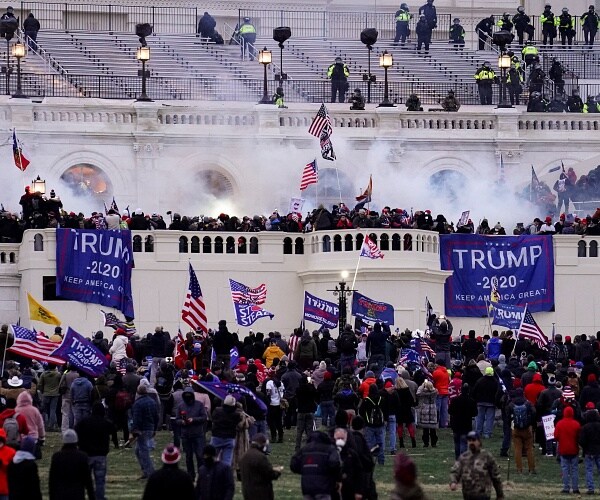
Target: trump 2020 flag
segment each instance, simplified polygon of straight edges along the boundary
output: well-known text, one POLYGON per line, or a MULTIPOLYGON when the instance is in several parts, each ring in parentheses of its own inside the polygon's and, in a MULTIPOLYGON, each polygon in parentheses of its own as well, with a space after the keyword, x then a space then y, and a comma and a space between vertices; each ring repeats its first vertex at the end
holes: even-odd
POLYGON ((70 327, 69 327, 65 336, 59 347, 52 353, 52 356, 60 358, 64 360, 80 370, 93 377, 97 377, 105 373, 108 367, 108 361, 101 351, 97 348, 89 341, 70 327))
POLYGON ((515 306, 507 304, 495 303, 490 303, 490 313, 492 324, 506 327, 515 331, 519 329, 525 312, 525 306, 515 306))
POLYGON ((384 254, 380 251, 375 242, 374 243, 366 234, 361 249, 360 257, 366 257, 372 259, 384 258, 384 254))
POLYGON ((121 311, 127 319, 134 319, 134 313, 131 284, 133 258, 131 232, 127 230, 118 231, 69 229, 57 228, 56 233, 56 294, 64 299, 99 304, 115 308, 121 311))
POLYGON ((352 309, 352 315, 361 319, 366 322, 375 323, 377 322, 389 325, 394 325, 394 307, 390 304, 373 300, 357 292, 353 292, 352 309))
POLYGON ((319 298, 305 291, 304 312, 304 319, 310 321, 323 325, 329 328, 334 328, 337 326, 339 318, 339 307, 337 304, 319 298))
POLYGON ((234 347, 230 349, 230 369, 232 370, 238 365, 239 361, 239 353, 237 347, 234 347))

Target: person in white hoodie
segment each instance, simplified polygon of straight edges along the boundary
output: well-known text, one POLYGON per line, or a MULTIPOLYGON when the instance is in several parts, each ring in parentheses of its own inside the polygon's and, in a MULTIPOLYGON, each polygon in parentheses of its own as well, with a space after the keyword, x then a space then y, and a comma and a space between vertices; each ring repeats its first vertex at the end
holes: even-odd
POLYGON ((124 329, 118 328, 115 334, 112 345, 109 350, 109 354, 111 355, 111 360, 116 363, 117 368, 120 368, 122 363, 127 357, 127 353, 126 351, 129 340, 124 329))
POLYGON ((361 339, 357 347, 357 352, 356 357, 358 362, 366 362, 368 359, 366 345, 367 338, 367 334, 362 334, 361 339))

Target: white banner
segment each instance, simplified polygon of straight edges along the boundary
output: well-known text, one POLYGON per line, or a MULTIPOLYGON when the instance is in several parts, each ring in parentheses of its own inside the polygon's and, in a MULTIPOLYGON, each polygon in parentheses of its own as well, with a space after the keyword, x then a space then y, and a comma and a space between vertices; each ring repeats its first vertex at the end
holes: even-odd
POLYGON ((555 428, 554 424, 555 416, 553 415, 542 416, 542 422, 547 441, 554 440, 554 432, 555 428))
POLYGON ((302 213, 302 210, 305 200, 304 198, 297 198, 293 197, 290 199, 290 203, 288 213, 302 213))

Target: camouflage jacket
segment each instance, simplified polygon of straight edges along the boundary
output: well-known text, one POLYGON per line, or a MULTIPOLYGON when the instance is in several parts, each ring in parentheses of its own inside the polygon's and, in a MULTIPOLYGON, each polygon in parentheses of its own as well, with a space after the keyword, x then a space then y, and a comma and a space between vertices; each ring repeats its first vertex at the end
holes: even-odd
POLYGON ((452 468, 450 478, 450 483, 462 483, 463 496, 468 497, 490 497, 492 486, 495 487, 497 498, 504 498, 503 494, 502 483, 498 466, 493 457, 490 453, 482 449, 479 453, 473 453, 469 450, 460 455, 452 468))

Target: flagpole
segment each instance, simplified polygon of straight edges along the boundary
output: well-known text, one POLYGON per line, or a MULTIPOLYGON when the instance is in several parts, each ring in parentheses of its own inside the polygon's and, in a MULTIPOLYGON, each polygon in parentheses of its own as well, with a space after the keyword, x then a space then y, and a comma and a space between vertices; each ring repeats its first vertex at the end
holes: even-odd
POLYGON ((336 162, 338 161, 335 159, 334 158, 334 162, 337 180, 338 188, 339 193, 340 203, 342 202, 342 198, 341 187, 339 178, 339 174, 336 162))
POLYGON ((554 343, 555 337, 555 324, 553 321, 552 326, 553 324, 552 329, 552 343, 554 343))
POLYGON ((352 291, 354 288, 357 277, 357 273, 359 268, 360 260, 361 257, 359 252, 359 254, 353 280, 351 288, 352 291))
POLYGON ((8 340, 9 334, 8 329, 7 329, 5 341, 4 348, 2 363, 2 370, 0 374, 0 376, 3 376, 4 374, 4 370, 6 357, 6 353, 8 344, 8 340))
POLYGON ((485 299, 487 316, 488 320, 489 332, 491 338, 492 336, 492 324, 490 316, 490 303, 486 297, 485 299))
POLYGON ((527 312, 527 310, 528 304, 526 303, 523 313, 520 325, 517 334, 511 355, 512 356, 514 355, 516 347, 516 344, 519 338, 522 325, 524 321, 525 316, 527 312))

